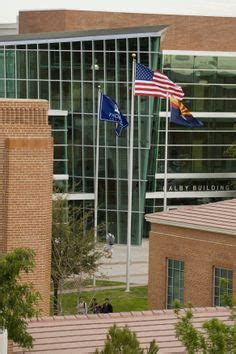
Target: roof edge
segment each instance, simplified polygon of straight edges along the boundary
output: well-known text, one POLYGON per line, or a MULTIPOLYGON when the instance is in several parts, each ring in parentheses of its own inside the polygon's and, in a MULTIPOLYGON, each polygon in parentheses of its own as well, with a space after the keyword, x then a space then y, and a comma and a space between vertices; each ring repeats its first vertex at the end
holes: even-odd
POLYGON ((154 215, 156 214, 146 214, 145 217, 146 221, 156 224, 164 225, 169 226, 173 226, 188 229, 198 230, 212 232, 220 234, 235 235, 236 235, 236 230, 232 230, 223 228, 206 226, 201 226, 197 224, 183 224, 182 222, 172 221, 161 219, 158 218, 158 220, 154 215))
MULTIPOLYGON (((173 309, 161 309, 159 310, 134 311, 126 312, 116 312, 105 314, 99 314, 77 315, 71 315, 49 316, 44 316, 32 318, 28 322, 32 323, 37 322, 45 322, 54 320, 57 321, 66 320, 81 319, 86 320, 84 319, 109 318, 119 318, 132 317, 136 318, 146 316, 160 315, 161 316, 166 315, 175 314, 173 309)), ((222 312, 230 312, 230 309, 227 307, 221 307, 215 306, 217 307, 193 307, 192 309, 194 314, 201 314, 203 311, 208 312, 215 312, 213 311, 222 312)), ((180 309, 181 313, 186 312, 187 308, 180 309)))
POLYGON ((13 43, 23 43, 32 41, 33 42, 49 42, 47 41, 56 42, 61 42, 69 39, 74 40, 82 39, 80 40, 91 40, 92 38, 101 39, 112 38, 137 37, 146 37, 148 33, 148 35, 152 36, 161 37, 166 30, 170 26, 164 25, 159 25, 155 26, 139 26, 130 27, 101 29, 97 29, 82 31, 71 31, 51 32, 31 33, 12 35, 0 36, 0 44, 13 43))
POLYGON ((185 9, 171 10, 166 10, 168 9, 163 10, 159 9, 157 13, 155 8, 155 10, 148 10, 148 11, 144 9, 142 10, 134 11, 134 9, 123 11, 115 9, 106 10, 102 9, 98 9, 94 10, 89 9, 63 8, 45 8, 43 9, 37 8, 35 9, 23 9, 18 11, 19 15, 20 13, 29 12, 46 12, 55 11, 78 12, 101 13, 106 13, 111 14, 111 13, 132 15, 144 15, 151 16, 155 15, 160 16, 169 16, 174 17, 178 16, 183 18, 188 17, 196 17, 219 18, 234 18, 236 17, 231 14, 233 13, 228 14, 228 13, 224 14, 220 13, 218 14, 210 15, 204 11, 203 11, 199 13, 194 13, 185 9))

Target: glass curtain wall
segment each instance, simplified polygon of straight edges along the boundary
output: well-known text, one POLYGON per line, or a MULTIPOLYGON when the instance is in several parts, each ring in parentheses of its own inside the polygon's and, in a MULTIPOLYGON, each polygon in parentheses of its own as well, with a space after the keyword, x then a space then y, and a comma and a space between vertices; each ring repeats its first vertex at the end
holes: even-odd
MULTIPOLYGON (((32 45, 32 39, 29 44, 1 45, 0 50, 0 96, 10 98, 36 98, 49 100, 50 110, 63 110, 68 111, 67 121, 59 133, 55 128, 53 133, 56 137, 55 150, 56 158, 54 166, 55 171, 62 170, 66 164, 69 174, 68 189, 69 193, 94 193, 96 140, 97 102, 98 84, 103 92, 116 100, 121 110, 129 119, 131 106, 132 70, 132 52, 137 53, 137 60, 147 66, 156 68, 160 67, 159 42, 159 37, 148 36, 142 37, 113 38, 102 40, 95 37, 90 40, 71 40, 55 43, 50 41, 42 43, 35 41, 32 45), (67 134, 66 140, 64 134, 66 128, 67 134)), ((106 224, 106 230, 115 234, 117 242, 125 243, 127 235, 127 201, 128 197, 127 184, 128 149, 129 143, 129 127, 123 131, 122 136, 117 138, 114 132, 115 125, 111 123, 101 122, 99 147, 100 151, 99 170, 98 222, 106 224)), ((132 236, 132 244, 139 244, 143 236, 144 209, 147 177, 147 172, 153 128, 156 124, 156 108, 152 99, 135 97, 133 187, 132 236)), ((84 200, 76 203, 86 209, 94 209, 91 201, 84 200)), ((59 121, 55 118, 51 123, 56 125, 59 121)), ((62 173, 68 173, 64 169, 62 173)))
MULTIPOLYGON (((170 79, 182 86, 185 95, 184 102, 191 112, 203 122, 204 126, 200 128, 191 128, 169 123, 168 142, 168 168, 167 201, 168 208, 174 208, 184 205, 192 205, 232 198, 236 196, 236 91, 236 55, 226 56, 219 54, 200 53, 196 55, 183 53, 170 53, 163 54, 163 71, 170 79)), ((148 192, 156 192, 154 198, 146 199, 146 212, 163 211, 164 166, 165 146, 165 121, 166 113, 165 100, 161 100, 161 111, 156 123, 159 132, 152 142, 157 151, 154 159, 156 164, 149 176, 148 192)))

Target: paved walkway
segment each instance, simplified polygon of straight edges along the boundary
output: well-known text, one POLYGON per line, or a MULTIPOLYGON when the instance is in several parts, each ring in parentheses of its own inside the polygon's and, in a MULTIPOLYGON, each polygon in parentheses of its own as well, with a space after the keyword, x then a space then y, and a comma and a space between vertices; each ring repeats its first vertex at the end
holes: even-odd
MULTIPOLYGON (((116 289, 126 289, 126 285, 125 284, 123 285, 114 285, 100 286, 96 286, 96 288, 93 287, 93 286, 81 288, 81 292, 85 292, 100 291, 116 289)), ((63 293, 64 294, 78 293, 78 289, 76 288, 72 289, 66 289, 61 292, 59 290, 59 294, 63 293)), ((145 285, 143 284, 132 284, 131 283, 130 288, 135 287, 141 287, 145 285)), ((51 295, 53 295, 53 292, 51 292, 51 295)), ((0 353, 1 354, 1 351, 0 353)))
MULTIPOLYGON (((102 274, 101 278, 117 281, 121 281, 126 282, 126 269, 127 249, 127 245, 121 245, 115 244, 113 247, 113 254, 112 258, 104 258, 101 266, 99 270, 102 274)), ((131 246, 131 252, 130 279, 130 284, 147 285, 148 281, 148 257, 149 243, 147 239, 144 239, 141 246, 131 246)))

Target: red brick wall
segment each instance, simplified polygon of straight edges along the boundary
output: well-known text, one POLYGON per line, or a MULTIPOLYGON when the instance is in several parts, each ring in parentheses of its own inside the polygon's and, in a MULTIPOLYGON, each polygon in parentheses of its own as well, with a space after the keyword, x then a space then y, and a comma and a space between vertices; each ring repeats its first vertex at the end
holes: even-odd
POLYGON ((49 314, 50 293, 51 243, 51 222, 53 147, 51 135, 51 130, 48 124, 48 105, 47 101, 26 100, 0 100, 0 214, 0 251, 9 251, 17 247, 28 247, 33 248, 36 252, 36 267, 34 273, 24 276, 23 280, 32 281, 36 289, 41 292, 42 300, 39 306, 43 309, 43 314, 49 314))
POLYGON ((155 224, 152 225, 149 242, 149 269, 148 300, 150 309, 164 309, 166 306, 166 262, 167 258, 179 260, 183 260, 185 268, 184 273, 184 305, 187 306, 190 300, 195 307, 213 306, 213 266, 231 269, 234 269, 233 291, 236 296, 236 259, 235 255, 236 247, 236 241, 235 236, 216 234, 208 232, 155 224))
POLYGON ((169 15, 125 13, 86 11, 60 10, 50 10, 46 11, 23 11, 19 13, 19 33, 25 33, 79 31, 94 29, 146 26, 165 25, 169 27, 166 33, 163 37, 161 45, 162 49, 183 50, 231 51, 236 51, 236 43, 235 39, 236 33, 236 18, 231 18, 203 16, 191 16, 169 15))

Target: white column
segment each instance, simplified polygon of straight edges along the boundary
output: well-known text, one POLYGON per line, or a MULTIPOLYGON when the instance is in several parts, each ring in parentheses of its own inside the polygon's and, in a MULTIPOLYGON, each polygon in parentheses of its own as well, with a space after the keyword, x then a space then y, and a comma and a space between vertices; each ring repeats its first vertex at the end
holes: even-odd
MULTIPOLYGON (((98 182, 99 162, 99 149, 100 121, 99 113, 100 111, 100 106, 101 94, 100 87, 98 87, 98 104, 97 119, 97 123, 96 142, 96 152, 95 171, 94 190, 94 240, 95 244, 97 241, 97 233, 98 215, 98 182)), ((94 275, 93 280, 93 286, 96 286, 96 279, 94 275)))
POLYGON ((132 86, 131 108, 130 125, 130 134, 129 149, 128 172, 128 207, 127 230, 127 251, 126 274, 126 292, 130 291, 130 271, 131 249, 131 239, 132 217, 132 190, 133 168, 133 146, 134 124, 134 87, 136 67, 136 61, 135 59, 136 55, 134 54, 132 55, 133 59, 133 63, 132 86))
POLYGON ((0 329, 0 354, 7 354, 8 344, 8 337, 7 330, 5 329, 0 329))

